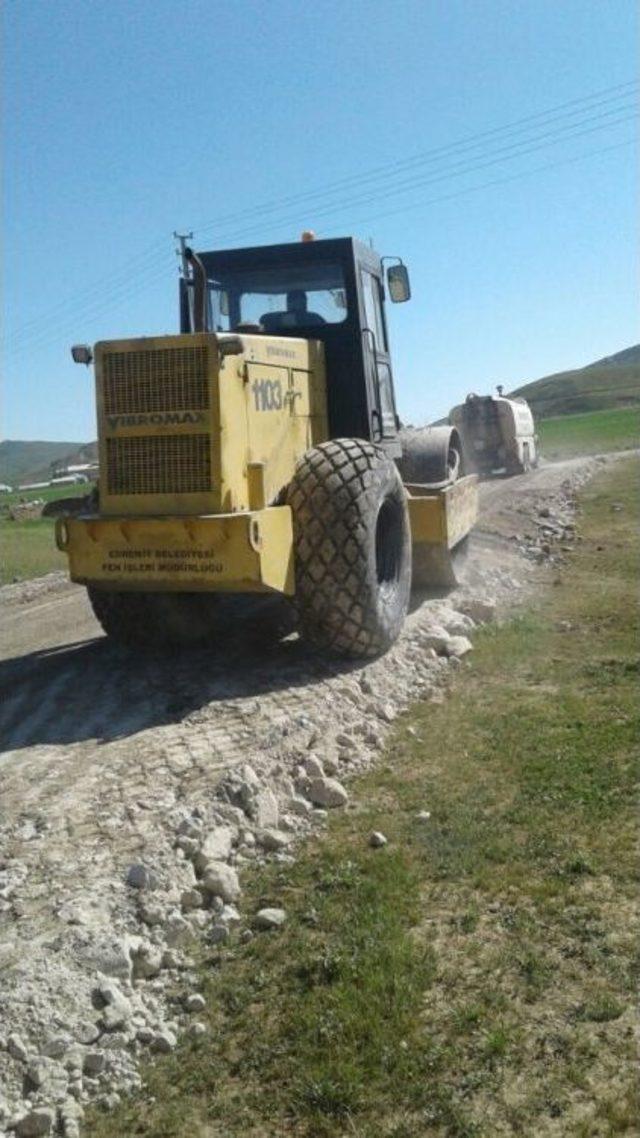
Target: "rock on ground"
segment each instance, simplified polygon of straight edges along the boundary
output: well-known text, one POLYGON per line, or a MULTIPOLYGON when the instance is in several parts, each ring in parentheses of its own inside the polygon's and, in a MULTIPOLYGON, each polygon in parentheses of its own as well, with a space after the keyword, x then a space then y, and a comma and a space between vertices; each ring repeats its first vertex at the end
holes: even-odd
POLYGON ((254 919, 254 923, 255 927, 261 930, 274 930, 282 927, 286 920, 286 911, 280 908, 265 908, 258 911, 254 919))
POLYGON ((343 806, 348 802, 348 793, 341 783, 332 778, 314 778, 309 788, 309 798, 315 805, 327 808, 335 808, 343 806))

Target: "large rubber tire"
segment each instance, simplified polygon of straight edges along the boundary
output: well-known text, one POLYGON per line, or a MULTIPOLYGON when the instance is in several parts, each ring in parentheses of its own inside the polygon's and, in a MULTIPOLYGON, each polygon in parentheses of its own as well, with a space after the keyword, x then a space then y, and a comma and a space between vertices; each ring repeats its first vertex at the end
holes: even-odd
POLYGON ((301 634, 316 645, 344 656, 371 657, 384 653, 397 638, 408 610, 411 586, 411 537, 406 494, 395 463, 371 443, 357 439, 336 439, 309 450, 300 461, 286 495, 293 514, 296 594, 295 598, 301 634))
POLYGON ((175 647, 203 643, 211 639, 215 625, 215 599, 210 595, 187 593, 145 593, 109 591, 88 586, 87 592, 95 615, 108 637, 126 645, 150 649, 175 647))

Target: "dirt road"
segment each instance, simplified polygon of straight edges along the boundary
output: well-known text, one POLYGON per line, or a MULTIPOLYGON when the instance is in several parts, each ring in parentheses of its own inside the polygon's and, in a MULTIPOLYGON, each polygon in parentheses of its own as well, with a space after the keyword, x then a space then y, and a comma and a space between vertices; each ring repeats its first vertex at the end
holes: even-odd
MULTIPOLYGON (((95 945, 139 928, 135 904, 125 883, 127 867, 139 859, 153 864, 166 884, 168 902, 176 906, 175 881, 183 881, 174 848, 177 825, 189 815, 220 821, 215 790, 224 774, 247 763, 281 804, 291 799, 301 756, 318 753, 327 771, 344 779, 371 763, 393 718, 413 697, 438 697, 454 665, 424 648, 429 633, 441 626, 461 633, 472 626, 464 614, 480 599, 508 607, 536 578, 539 563, 570 534, 572 489, 597 469, 597 459, 586 459, 545 466, 528 475, 484 483, 481 488, 482 518, 473 546, 467 583, 448 598, 418 598, 398 645, 381 660, 363 664, 330 661, 305 648, 297 639, 256 644, 253 623, 208 649, 168 658, 145 657, 110 645, 94 619, 83 590, 57 579, 34 586, 10 586, 0 592, 0 693, 3 748, 0 759, 0 1023, 28 1034, 31 1047, 39 1050, 52 1025, 73 1038, 76 1024, 87 1016, 96 965, 95 945)), ((20 1099, 22 1074, 19 1062, 8 1057, 4 1071, 11 1110, 20 1099)), ((232 860, 240 867, 256 856, 253 837, 241 831, 232 860)), ((135 1064, 105 1068, 117 1082, 135 1086, 135 1064)), ((285 814, 285 829, 290 835, 307 822, 285 814)))

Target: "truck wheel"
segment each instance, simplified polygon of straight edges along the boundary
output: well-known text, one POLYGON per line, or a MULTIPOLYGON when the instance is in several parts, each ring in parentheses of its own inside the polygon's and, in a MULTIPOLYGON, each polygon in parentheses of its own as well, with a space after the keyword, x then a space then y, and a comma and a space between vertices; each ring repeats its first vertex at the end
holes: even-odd
POLYGON ((200 643, 210 638, 213 632, 215 609, 215 599, 209 595, 190 594, 118 592, 94 588, 89 586, 87 590, 92 609, 107 636, 125 645, 149 648, 159 648, 200 643))
POLYGON ((345 656, 368 657, 383 653, 397 638, 407 612, 411 586, 411 538, 406 493, 394 462, 371 443, 357 439, 335 439, 308 451, 299 462, 286 496, 293 513, 296 592, 295 601, 302 635, 319 646, 345 656))

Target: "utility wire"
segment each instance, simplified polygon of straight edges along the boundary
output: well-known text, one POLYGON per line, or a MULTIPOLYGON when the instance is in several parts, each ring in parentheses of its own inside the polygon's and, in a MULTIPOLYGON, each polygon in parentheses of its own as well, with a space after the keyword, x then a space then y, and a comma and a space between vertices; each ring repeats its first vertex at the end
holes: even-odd
MULTIPOLYGON (((604 128, 602 124, 579 131, 575 131, 567 137, 566 133, 559 139, 554 136, 551 140, 547 139, 514 155, 508 159, 503 155, 485 162, 464 167, 462 171, 450 172, 410 185, 401 191, 405 193, 417 188, 421 188, 423 184, 429 185, 454 177, 465 176, 503 161, 526 156, 557 142, 591 133, 604 128)), ((144 273, 139 274, 134 282, 126 282, 118 289, 109 294, 98 299, 84 311, 82 319, 88 321, 103 314, 106 303, 117 303, 131 294, 132 287, 138 291, 142 282, 150 283, 164 275, 164 268, 159 271, 150 269, 144 273)), ((355 206, 371 204, 385 198, 397 195, 395 190, 387 191, 381 194, 367 196, 319 211, 317 216, 325 216, 350 210, 355 206)), ((50 333, 43 328, 40 333, 31 338, 30 349, 37 348, 50 339, 50 333)), ((276 221, 278 225, 292 224, 292 218, 283 218, 276 221)), ((65 326, 60 320, 57 325, 57 331, 62 336, 65 326)), ((75 313, 73 317, 74 328, 78 326, 79 314, 75 313)), ((623 118, 607 125, 616 125, 629 119, 623 118)), ((244 230, 245 234, 252 230, 244 230)))
MULTIPOLYGON (((55 321, 55 334, 62 340, 68 333, 77 334, 79 339, 83 339, 79 331, 81 325, 94 322, 113 310, 135 293, 140 293, 141 286, 153 284, 162 279, 167 280, 171 269, 176 269, 175 262, 167 260, 160 266, 149 267, 135 277, 135 281, 122 282, 118 289, 113 290, 104 298, 98 298, 81 312, 71 312, 55 321)), ((34 350, 51 341, 52 332, 43 326, 32 335, 26 338, 26 350, 34 350)), ((6 349, 5 355, 9 357, 17 355, 24 349, 18 341, 6 349)))
MULTIPOLYGON (((106 295, 105 291, 131 281, 132 270, 144 270, 150 262, 157 262, 160 257, 165 257, 167 252, 166 242, 157 241, 135 255, 121 269, 109 273, 88 283, 87 287, 83 288, 79 302, 77 298, 72 295, 62 298, 49 309, 43 319, 48 320, 53 318, 70 306, 76 311, 80 310, 84 304, 92 300, 94 296, 98 299, 106 295)), ((43 317, 33 317, 16 328, 7 342, 7 346, 18 336, 38 327, 42 322, 43 317)))
POLYGON ((453 193, 426 200, 422 199, 418 201, 364 217, 352 219, 352 224, 363 224, 391 216, 404 213, 414 209, 421 209, 427 206, 448 201, 489 188, 505 184, 593 157, 599 156, 628 147, 635 145, 637 140, 633 138, 629 138, 623 141, 612 145, 569 157, 525 171, 520 172, 459 190, 453 193))
MULTIPOLYGON (((464 188, 449 194, 441 195, 430 199, 407 203, 394 209, 388 209, 372 215, 352 219, 352 224, 362 224, 433 205, 449 201, 496 186, 502 185, 594 157, 597 157, 634 145, 636 139, 630 138, 619 143, 589 151, 524 171, 464 188)), ((165 276, 164 270, 159 274, 154 274, 154 280, 165 276)), ((32 347, 43 346, 35 343, 32 347)), ((44 342, 48 342, 48 337, 44 342)))
MULTIPOLYGON (((444 146, 437 147, 407 158, 340 179, 321 188, 269 202, 219 217, 216 222, 205 223, 198 228, 201 233, 213 228, 218 229, 227 222, 240 221, 244 218, 260 216, 262 230, 265 214, 281 210, 291 204, 315 201, 340 192, 343 187, 355 185, 359 188, 367 183, 381 179, 387 180, 400 172, 420 165, 438 163, 442 158, 482 147, 487 139, 502 138, 514 133, 524 133, 536 128, 532 124, 549 125, 561 119, 593 111, 613 101, 628 98, 638 87, 638 82, 634 80, 601 89, 581 97, 444 146)), ((119 270, 87 285, 77 300, 72 297, 62 298, 41 317, 35 317, 16 328, 9 342, 64 311, 67 305, 71 305, 80 317, 86 304, 96 297, 108 301, 113 293, 104 291, 129 281, 133 269, 141 270, 160 263, 161 245, 156 242, 136 256, 119 270)))
MULTIPOLYGON (((628 121, 624 116, 611 121, 611 116, 632 107, 630 103, 620 107, 614 107, 576 123, 568 123, 556 127, 552 132, 511 143, 500 148, 486 162, 462 162, 440 173, 435 171, 427 178, 421 177, 408 179, 388 189, 325 205, 313 215, 319 217, 324 217, 418 188, 454 177, 461 177, 503 161, 511 161, 545 147, 628 121), (580 126, 605 119, 607 121, 584 130, 574 130, 580 126), (531 141, 537 141, 538 145, 530 147, 531 141)), ((139 254, 114 278, 102 278, 110 282, 106 290, 96 282, 80 304, 73 305, 73 318, 76 328, 79 321, 89 319, 138 290, 142 284, 158 278, 157 268, 165 262, 165 255, 153 251, 160 246, 155 244, 139 254), (134 264, 138 269, 133 280, 130 274, 134 264)), ((11 341, 10 353, 18 349, 21 341, 29 328, 37 328, 30 345, 34 348, 48 333, 45 326, 52 320, 54 310, 61 324, 64 320, 63 312, 69 301, 61 301, 45 318, 35 318, 15 331, 11 341)), ((223 242, 246 236, 256 231, 264 232, 264 223, 221 235, 218 241, 223 242)), ((496 128, 477 137, 493 136, 496 142, 502 142, 501 132, 512 128, 496 128)), ((580 111, 575 110, 570 114, 585 113, 584 102, 595 100, 593 95, 564 105, 580 105, 580 111)), ((281 226, 294 222, 287 217, 272 219, 270 224, 281 226)), ((446 148, 439 148, 440 153, 446 150, 454 157, 461 144, 453 144, 446 148)), ((539 120, 552 114, 548 111, 531 116, 521 122, 539 120)), ((302 200, 309 195, 298 195, 296 199, 282 199, 278 208, 282 209, 285 201, 302 200)), ((621 98, 628 98, 629 93, 610 97, 604 103, 621 98)), ((363 178, 356 175, 347 180, 362 182, 363 178)), ((598 103, 588 110, 596 110, 603 103, 598 103)), ((396 165, 405 167, 412 159, 396 165)), ((388 167, 384 167, 385 177, 389 179, 388 167)), ((630 88, 637 84, 626 84, 619 87, 630 88)), ((257 208, 244 213, 256 213, 257 208)), ((431 160, 435 161, 433 150, 431 160)))
POLYGON ((285 205, 313 200, 355 184, 359 186, 368 181, 391 177, 396 172, 427 162, 431 162, 459 151, 476 148, 497 135, 519 133, 536 128, 532 125, 542 119, 555 120, 594 110, 613 100, 625 99, 637 92, 639 84, 636 80, 601 90, 590 95, 558 105, 549 109, 457 141, 422 152, 410 157, 364 171, 360 174, 350 175, 316 190, 274 200, 204 222, 194 227, 195 231, 202 232, 245 217, 256 215, 262 216, 285 205), (595 99, 601 99, 593 107, 583 106, 595 99), (561 114, 555 113, 568 107, 576 108, 561 114))
MULTIPOLYGON (((637 114, 619 116, 615 119, 568 133, 565 127, 548 136, 538 136, 537 144, 533 146, 517 144, 502 148, 484 162, 462 163, 428 177, 406 180, 385 190, 371 194, 360 195, 329 205, 323 206, 314 212, 314 221, 362 204, 391 197, 452 178, 459 178, 504 161, 511 161, 528 155, 542 149, 633 120, 637 114)), ((245 237, 264 230, 264 225, 257 224, 220 237, 219 241, 227 241, 245 237)), ((301 214, 297 213, 283 217, 272 219, 272 223, 280 224, 286 221, 292 225, 300 220, 301 214)), ((587 124, 595 120, 585 119, 582 124, 587 124)))

